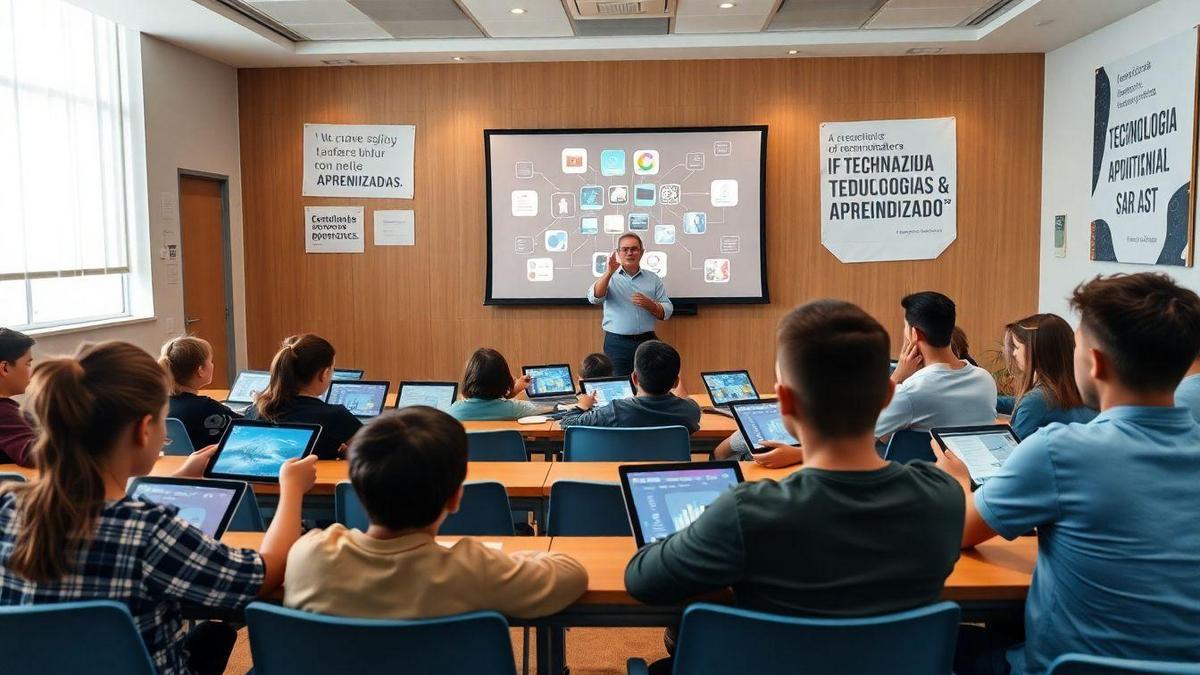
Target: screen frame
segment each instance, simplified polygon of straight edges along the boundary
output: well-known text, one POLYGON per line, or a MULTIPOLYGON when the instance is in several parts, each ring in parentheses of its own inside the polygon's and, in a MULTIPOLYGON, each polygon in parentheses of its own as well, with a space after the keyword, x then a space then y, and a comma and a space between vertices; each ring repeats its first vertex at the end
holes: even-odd
MULTIPOLYGON (((226 531, 249 487, 247 481, 237 480, 197 478, 187 478, 168 476, 138 476, 132 478, 127 485, 126 494, 129 499, 136 499, 133 494, 136 487, 143 484, 162 485, 176 485, 234 490, 235 494, 231 500, 214 534, 208 535, 213 538, 219 540, 226 531)), ((165 504, 159 504, 163 506, 172 506, 165 504)), ((160 502, 148 502, 158 504, 160 502)))
POLYGON ((232 383, 224 401, 225 403, 244 404, 252 405, 255 402, 252 400, 236 400, 228 397, 237 389, 237 381, 245 374, 267 375, 269 381, 270 371, 247 369, 239 371, 237 375, 232 383))
POLYGON ((636 509, 629 478, 633 474, 688 470, 725 469, 732 468, 736 478, 735 486, 745 482, 740 463, 734 460, 714 460, 701 462, 645 463, 619 465, 618 472, 627 516, 636 544, 639 549, 647 546, 640 524, 640 520, 635 517, 636 509))
POLYGON ((365 375, 365 370, 361 369, 347 368, 333 368, 332 372, 331 381, 362 381, 365 375), (337 377, 338 373, 347 374, 354 374, 354 377, 337 377))
POLYGON ((691 126, 542 129, 483 129, 484 151, 486 222, 485 306, 508 305, 545 306, 591 306, 584 294, 577 298, 498 298, 493 296, 492 279, 493 221, 491 155, 491 137, 515 135, 557 135, 636 134, 640 133, 659 134, 721 132, 760 132, 759 195, 760 277, 761 297, 670 297, 673 304, 693 306, 703 304, 770 304, 767 264, 766 211, 767 156, 768 125, 724 125, 720 126, 691 126))
POLYGON ((419 386, 433 386, 452 387, 451 406, 458 400, 459 386, 459 382, 441 381, 424 381, 402 380, 398 386, 395 399, 393 403, 392 409, 395 410, 403 409, 399 406, 404 387, 408 385, 419 386))
POLYGON ((248 426, 276 428, 299 429, 313 431, 305 448, 297 459, 303 459, 312 453, 322 430, 321 424, 285 423, 273 423, 259 420, 235 419, 228 423, 212 456, 203 473, 203 478, 216 478, 259 483, 279 483, 278 475, 272 476, 218 472, 215 468, 235 427, 244 427, 248 426))
POLYGON ((749 373, 748 369, 733 369, 735 370, 711 371, 704 371, 700 373, 704 385, 709 395, 710 403, 713 407, 721 407, 728 408, 732 403, 749 402, 758 402, 763 400, 762 396, 749 373), (757 398, 751 399, 739 399, 718 404, 713 396, 713 391, 706 378, 709 375, 727 375, 730 374, 745 374, 747 380, 757 396, 757 398))
POLYGON ((387 397, 390 392, 390 381, 384 380, 332 380, 324 398, 325 402, 334 405, 341 405, 329 403, 332 396, 332 391, 335 386, 342 387, 352 385, 362 386, 363 385, 383 386, 384 392, 382 403, 379 408, 379 412, 373 415, 366 416, 354 415, 359 419, 372 419, 381 415, 388 409, 387 402, 387 397))
MULTIPOLYGON (((753 454, 757 454, 768 450, 767 446, 762 446, 752 445, 744 423, 737 410, 740 407, 748 407, 752 405, 759 405, 769 403, 775 406, 778 414, 778 399, 758 399, 760 400, 731 402, 728 406, 740 433, 748 446, 750 447, 753 454)), ((798 445, 793 445, 790 447, 801 447, 798 445)))
MULTIPOLYGON (((1021 440, 1009 424, 990 424, 986 425, 960 426, 954 427, 937 427, 930 429, 930 434, 944 452, 953 452, 942 438, 942 433, 954 436, 994 434, 1000 432, 1006 433, 1019 445, 1021 440)), ((970 465, 955 453, 955 455, 968 471, 972 487, 977 488, 983 484, 987 479, 977 480, 970 470, 970 465)))
POLYGON ((530 369, 559 368, 566 368, 568 376, 567 381, 570 383, 571 391, 564 391, 535 394, 526 389, 525 394, 529 399, 534 401, 543 399, 558 398, 576 394, 573 373, 569 363, 559 363, 557 364, 527 365, 522 365, 522 375, 527 376, 530 369))
MULTIPOLYGON (((631 392, 631 397, 637 396, 637 389, 634 385, 631 377, 614 376, 610 377, 584 378, 580 380, 580 392, 583 394, 591 394, 587 386, 590 383, 625 382, 629 384, 631 392)), ((613 401, 609 401, 609 405, 613 401)))

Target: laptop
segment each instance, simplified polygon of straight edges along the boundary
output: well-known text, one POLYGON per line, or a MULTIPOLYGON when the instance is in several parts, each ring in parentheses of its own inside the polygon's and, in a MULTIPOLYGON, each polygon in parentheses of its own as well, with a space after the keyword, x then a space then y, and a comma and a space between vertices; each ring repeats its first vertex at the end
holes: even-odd
POLYGON ((457 382, 423 381, 402 381, 399 386, 395 405, 397 409, 415 405, 422 405, 436 408, 445 412, 449 412, 451 406, 457 398, 458 386, 457 382))
POLYGON ((344 369, 334 368, 332 376, 332 380, 361 380, 364 376, 364 371, 360 369, 344 369))
POLYGON ((266 389, 270 378, 268 371, 252 370, 245 370, 239 372, 224 402, 234 411, 241 413, 252 404, 258 393, 266 389))
POLYGON ((595 406, 600 407, 608 405, 614 400, 621 398, 629 398, 635 395, 631 379, 627 377, 606 377, 585 379, 581 381, 582 393, 595 395, 595 406))
POLYGON ((330 404, 341 405, 361 420, 365 421, 379 415, 383 412, 390 385, 389 381, 341 380, 336 380, 331 383, 325 398, 326 402, 330 404))
POLYGON ((278 482, 279 469, 287 459, 304 457, 311 453, 315 445, 321 429, 320 425, 288 423, 275 424, 263 421, 240 419, 235 419, 228 424, 209 463, 204 472, 204 477, 259 482, 278 482))
POLYGON ((932 428, 930 433, 943 450, 951 450, 966 465, 974 487, 981 485, 998 472, 1020 442, 1012 428, 1006 424, 932 428))
POLYGON ((130 499, 178 507, 178 515, 214 539, 218 539, 223 535, 248 487, 244 481, 198 479, 171 477, 144 476, 131 479, 126 492, 130 499))
POLYGON ((744 481, 739 464, 733 461, 675 463, 623 465, 619 467, 621 486, 633 534, 639 548, 663 539, 685 528, 697 519, 710 504, 729 488, 744 481))
POLYGON ((736 402, 730 405, 733 417, 742 435, 754 453, 767 450, 762 441, 770 440, 790 445, 799 445, 799 440, 795 438, 787 431, 778 408, 777 400, 736 402))
POLYGON ((747 370, 731 370, 729 371, 713 371, 701 373, 702 380, 709 394, 712 404, 704 408, 704 412, 712 412, 729 416, 729 404, 736 401, 756 400, 761 399, 747 370))
POLYGON ((525 392, 529 400, 546 405, 555 405, 563 403, 575 404, 576 400, 576 394, 569 364, 547 364, 549 365, 522 366, 523 374, 530 377, 531 381, 525 392))

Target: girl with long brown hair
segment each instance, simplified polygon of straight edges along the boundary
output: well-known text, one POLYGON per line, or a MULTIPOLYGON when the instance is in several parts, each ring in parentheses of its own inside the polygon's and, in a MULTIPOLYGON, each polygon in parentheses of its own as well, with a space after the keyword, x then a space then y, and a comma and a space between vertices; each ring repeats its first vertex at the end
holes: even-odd
MULTIPOLYGON (((315 458, 290 462, 281 469, 279 507, 258 552, 228 548, 179 516, 176 509, 125 497, 128 478, 147 474, 158 460, 164 441, 168 391, 163 371, 149 354, 128 342, 111 342, 82 347, 76 356, 41 360, 34 369, 24 408, 33 415, 39 433, 33 452, 39 477, 29 484, 9 483, 0 488, 0 604, 27 605, 104 598, 126 603, 159 673, 221 673, 236 636, 225 625, 205 623, 185 634, 179 604, 186 601, 211 607, 239 609, 257 596, 270 594, 282 584, 287 553, 300 534, 300 501, 315 479, 315 458)), ((198 478, 211 456, 211 449, 190 455, 179 474, 198 478)))
POLYGON ((1004 353, 1007 367, 1016 384, 1011 425, 1019 438, 1024 439, 1042 427, 1054 422, 1069 423, 1090 421, 1098 412, 1084 405, 1074 376, 1074 332, 1065 320, 1054 314, 1035 314, 1005 326, 1004 353))
POLYGON ((205 340, 191 336, 181 336, 168 341, 161 349, 159 363, 167 375, 170 389, 169 416, 182 422, 194 448, 202 448, 217 442, 230 420, 242 417, 226 406, 209 397, 200 395, 199 390, 212 383, 214 370, 212 346, 205 340))

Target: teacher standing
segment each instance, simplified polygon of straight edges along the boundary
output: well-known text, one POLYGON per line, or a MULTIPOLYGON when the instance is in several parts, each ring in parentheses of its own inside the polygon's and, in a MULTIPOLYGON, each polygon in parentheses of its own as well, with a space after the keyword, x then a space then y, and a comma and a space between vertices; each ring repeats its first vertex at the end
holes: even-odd
POLYGON ((629 375, 633 370, 634 353, 641 343, 656 339, 655 322, 669 319, 673 312, 673 306, 667 295, 661 278, 653 272, 641 269, 640 263, 644 250, 641 238, 635 234, 625 234, 618 241, 618 249, 609 256, 606 273, 589 288, 587 297, 590 304, 603 304, 602 326, 604 333, 603 351, 613 363, 615 376, 629 375))

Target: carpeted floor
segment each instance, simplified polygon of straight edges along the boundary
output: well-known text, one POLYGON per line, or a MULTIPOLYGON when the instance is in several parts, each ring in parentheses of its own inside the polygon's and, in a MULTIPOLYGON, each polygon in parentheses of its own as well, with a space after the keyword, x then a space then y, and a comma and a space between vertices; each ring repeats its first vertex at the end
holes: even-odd
MULTIPOLYGON (((572 675, 617 675, 626 673, 626 660, 631 657, 641 657, 650 662, 667 656, 662 642, 663 628, 636 629, 580 628, 569 630, 567 634, 567 660, 572 675)), ((252 663, 246 631, 242 630, 226 671, 226 675, 243 675, 251 669, 252 663)), ((522 656, 522 630, 513 629, 513 649, 519 673, 522 656)), ((535 637, 531 634, 531 649, 535 637)), ((531 671, 536 667, 531 659, 531 671)))

